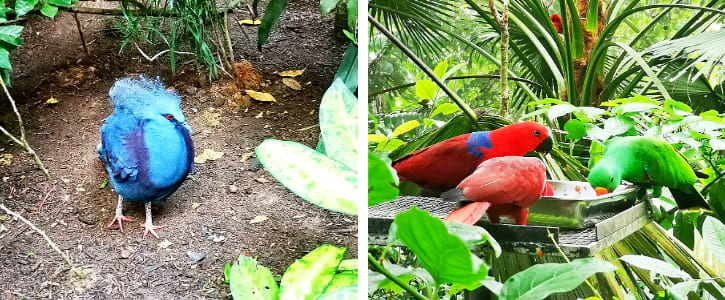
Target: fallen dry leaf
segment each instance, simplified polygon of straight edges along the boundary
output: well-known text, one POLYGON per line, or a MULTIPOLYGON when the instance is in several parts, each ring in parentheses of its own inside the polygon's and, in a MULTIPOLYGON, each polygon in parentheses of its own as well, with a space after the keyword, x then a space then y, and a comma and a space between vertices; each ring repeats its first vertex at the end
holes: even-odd
POLYGON ((292 89, 297 90, 301 90, 302 88, 301 84, 297 81, 291 78, 283 78, 282 81, 283 84, 292 89))
POLYGON ((285 77, 296 77, 303 74, 304 72, 304 70, 287 70, 289 71, 285 71, 279 72, 279 75, 285 77))
POLYGON ((264 112, 260 112, 259 114, 254 117, 257 118, 258 118, 258 119, 263 117, 264 116, 264 112))
POLYGON ((5 154, 0 154, 0 166, 9 166, 13 163, 12 162, 13 155, 9 153, 3 153, 5 154))
POLYGON ((46 100, 46 104, 51 105, 59 103, 59 102, 56 98, 52 97, 46 100))
POLYGON ((204 111, 201 117, 209 126, 215 127, 220 125, 219 116, 220 118, 220 113, 217 113, 208 111, 204 111))
POLYGON ((259 223, 268 220, 268 217, 263 215, 259 215, 255 217, 248 223, 252 224, 259 223))
POLYGON ((255 178, 256 181, 260 183, 269 183, 270 181, 262 177, 258 177, 260 178, 255 178))
POLYGON ((269 93, 259 92, 252 90, 245 90, 246 93, 253 99, 258 101, 269 102, 277 102, 275 98, 270 94, 269 93))
POLYGON ((250 153, 246 153, 241 156, 241 162, 243 162, 247 160, 253 156, 254 154, 254 152, 248 152, 250 153))
POLYGON ((222 152, 218 152, 211 149, 204 149, 204 151, 199 155, 194 158, 194 162, 198 164, 200 164, 204 163, 208 160, 216 160, 222 157, 225 154, 222 152))
POLYGON ((237 22, 241 25, 248 25, 250 26, 259 25, 261 24, 261 20, 257 20, 245 19, 244 20, 240 20, 237 22))
POLYGON ((201 203, 193 202, 192 205, 192 209, 196 209, 201 206, 201 203))

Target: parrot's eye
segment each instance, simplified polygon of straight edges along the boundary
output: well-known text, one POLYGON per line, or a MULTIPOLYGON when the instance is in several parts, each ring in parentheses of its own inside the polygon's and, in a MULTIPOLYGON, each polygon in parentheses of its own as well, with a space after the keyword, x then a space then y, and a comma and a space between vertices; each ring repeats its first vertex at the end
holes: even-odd
POLYGON ((612 177, 610 177, 610 182, 613 182, 614 180, 614 178, 612 177))
POLYGON ((534 136, 539 137, 541 135, 540 131, 537 130, 533 132, 534 136))
POLYGON ((169 114, 165 114, 164 116, 167 120, 171 121, 175 121, 175 117, 174 119, 173 115, 169 114))

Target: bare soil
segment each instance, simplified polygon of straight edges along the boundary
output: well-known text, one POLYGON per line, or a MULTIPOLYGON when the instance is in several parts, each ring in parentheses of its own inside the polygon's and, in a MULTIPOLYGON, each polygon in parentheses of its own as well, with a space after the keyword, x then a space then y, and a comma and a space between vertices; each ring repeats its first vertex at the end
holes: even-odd
MULTIPOLYGON (((267 138, 297 141, 315 147, 319 136, 317 109, 322 95, 331 82, 345 48, 344 41, 333 31, 333 18, 319 15, 318 1, 291 2, 267 45, 259 52, 256 47, 256 29, 245 27, 249 40, 237 25, 230 28, 236 57, 248 60, 262 75, 261 90, 273 94, 279 103, 236 101, 223 93, 225 82, 212 86, 204 79, 207 74, 186 63, 176 75, 171 74, 166 59, 148 62, 131 46, 119 54, 120 37, 109 33, 115 17, 88 15, 78 15, 88 43, 89 55, 84 55, 73 15, 61 12, 54 20, 33 16, 24 24, 25 45, 13 53, 13 94, 20 106, 29 141, 48 168, 52 177, 48 179, 37 169, 29 156, 3 136, 0 140, 0 156, 11 154, 9 166, 0 161, 0 202, 24 216, 46 232, 83 270, 84 276, 75 275, 37 233, 21 222, 0 211, 0 299, 167 299, 228 298, 228 287, 222 282, 224 265, 244 253, 256 257, 276 275, 281 275, 289 264, 324 242, 349 248, 348 257, 354 256, 357 245, 357 218, 320 209, 292 194, 249 157, 256 145, 267 138), (106 227, 113 216, 117 196, 110 187, 101 188, 107 177, 96 154, 101 123, 112 111, 106 95, 115 79, 136 74, 159 76, 182 95, 182 108, 194 131, 193 137, 197 154, 206 149, 224 152, 220 159, 196 165, 195 171, 175 194, 153 210, 154 222, 167 226, 159 231, 160 239, 142 236, 143 206, 125 203, 124 214, 133 220, 123 231, 106 227), (288 88, 274 72, 305 68, 305 73, 296 79, 304 86, 301 92, 288 88), (60 102, 54 105, 45 104, 51 96, 60 102), (190 256, 204 256, 195 263, 190 256)), ((0 125, 17 130, 6 99, 2 95, 0 103, 0 125)), ((245 11, 233 14, 236 19, 250 18, 245 11)))

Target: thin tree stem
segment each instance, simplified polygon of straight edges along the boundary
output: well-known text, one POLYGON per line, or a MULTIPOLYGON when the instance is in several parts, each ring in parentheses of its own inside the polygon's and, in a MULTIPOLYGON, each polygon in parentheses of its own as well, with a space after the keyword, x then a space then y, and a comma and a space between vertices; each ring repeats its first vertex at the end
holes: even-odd
POLYGON ((398 277, 392 274, 386 269, 368 252, 368 260, 370 264, 374 267, 376 271, 382 274, 402 288, 409 293, 415 298, 419 300, 429 300, 408 284, 399 279, 398 277))
POLYGON ((33 230, 40 234, 46 241, 51 248, 60 254, 63 259, 65 263, 67 263, 69 267, 72 267, 72 263, 70 257, 66 254, 49 238, 47 234, 32 223, 19 214, 9 209, 0 203, 0 209, 4 210, 8 214, 19 219, 21 221, 27 225, 33 230))
POLYGON ((478 123, 476 114, 473 111, 460 97, 451 90, 448 87, 441 79, 436 76, 433 70, 428 67, 425 63, 378 21, 370 15, 368 15, 368 19, 371 24, 382 33, 394 44, 438 85, 461 109, 476 127, 478 127, 478 123))
POLYGON ((77 27, 85 54, 87 55, 89 54, 82 29, 81 24, 78 18, 78 13, 76 13, 74 12, 73 14, 77 27))

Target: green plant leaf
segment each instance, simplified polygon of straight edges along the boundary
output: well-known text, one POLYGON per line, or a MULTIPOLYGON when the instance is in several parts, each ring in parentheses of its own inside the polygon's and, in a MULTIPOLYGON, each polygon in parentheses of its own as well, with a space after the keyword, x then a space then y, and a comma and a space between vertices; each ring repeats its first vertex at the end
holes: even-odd
POLYGON ((394 129, 392 134, 392 138, 397 137, 410 131, 420 126, 420 122, 417 120, 412 120, 404 123, 400 125, 394 129))
POLYGON ((336 79, 324 94, 319 108, 320 130, 326 154, 329 157, 340 162, 353 171, 357 170, 357 149, 356 145, 357 137, 357 99, 341 80, 336 79))
POLYGON ((324 294, 328 294, 334 291, 354 286, 357 287, 358 281, 358 274, 357 269, 353 271, 349 271, 339 272, 335 274, 329 283, 324 292, 324 294))
POLYGON ((673 235, 684 244, 690 248, 690 249, 694 249, 694 240, 695 224, 701 212, 686 212, 679 209, 675 214, 675 223, 673 227, 673 235))
POLYGON ((256 260, 248 256, 241 255, 237 261, 231 267, 229 271, 229 280, 231 293, 234 299, 265 300, 270 300, 279 299, 279 289, 273 275, 269 269, 261 265, 258 265, 256 260))
POLYGON ((358 13, 358 4, 357 0, 348 0, 347 3, 347 11, 348 27, 351 31, 355 32, 356 30, 357 19, 358 13))
POLYGON ((350 91, 355 91, 358 87, 358 49, 356 45, 350 44, 347 49, 344 55, 341 63, 336 74, 335 75, 335 79, 339 79, 343 81, 350 91))
POLYGON ((446 78, 443 77, 445 76, 448 69, 448 62, 445 60, 443 60, 436 65, 434 69, 434 74, 439 78, 442 80, 446 78))
POLYGON ((691 279, 690 275, 669 263, 658 259, 642 255, 624 255, 619 259, 633 266, 643 269, 669 277, 678 278, 691 279))
POLYGON ((285 9, 288 1, 286 0, 271 0, 265 10, 264 14, 262 18, 262 22, 258 30, 258 39, 257 43, 259 50, 268 41, 270 34, 272 30, 279 20, 280 16, 285 9))
POLYGON ((474 246, 486 243, 490 244, 494 251, 496 257, 500 256, 502 251, 501 247, 495 239, 483 228, 479 226, 469 225, 458 222, 445 222, 448 232, 458 237, 469 246, 474 246))
POLYGON ((708 216, 705 220, 703 226, 703 241, 710 249, 715 255, 719 261, 725 261, 725 225, 720 221, 713 217, 708 216))
POLYGON ((295 194, 312 203, 331 210, 353 215, 357 214, 357 173, 351 170, 340 163, 327 157, 308 147, 294 142, 266 139, 256 149, 256 156, 268 172, 295 194))
MULTIPOLYGON (((429 272, 422 268, 414 267, 405 267, 385 261, 383 261, 383 267, 390 273, 404 282, 408 283, 417 277, 428 285, 434 284, 433 279, 429 272)), ((368 271, 368 293, 372 293, 379 289, 391 292, 397 294, 401 294, 404 290, 398 285, 382 274, 372 271, 368 271)))
POLYGON ((349 286, 339 289, 337 289, 329 293, 326 293, 316 299, 319 300, 341 300, 356 299, 358 292, 358 286, 356 283, 355 285, 349 286))
POLYGON ((628 131, 635 126, 635 122, 631 118, 620 116, 609 118, 604 121, 604 126, 603 130, 609 134, 610 136, 614 136, 622 134, 628 131))
POLYGON ((320 5, 321 13, 323 14, 327 14, 331 12, 334 10, 340 0, 322 0, 320 1, 320 5))
POLYGON ((691 281, 686 281, 678 283, 673 285, 667 289, 672 297, 673 300, 687 300, 688 296, 687 295, 691 292, 696 292, 700 282, 699 281, 689 280, 691 281))
POLYGON ((580 139, 586 135, 586 130, 585 123, 577 119, 571 119, 566 122, 564 126, 564 130, 567 131, 566 138, 571 140, 575 140, 580 139))
POLYGON ((399 182, 397 175, 391 166, 392 162, 385 154, 377 154, 368 150, 368 206, 373 206, 397 198, 399 194, 399 190, 397 186, 399 182))
POLYGON ((8 70, 12 70, 12 69, 9 56, 9 52, 7 49, 0 47, 0 69, 8 70))
POLYGON ((453 103, 445 102, 447 103, 443 103, 439 104, 431 114, 431 118, 434 117, 439 114, 448 115, 449 115, 456 112, 461 111, 460 107, 453 103))
POLYGON ((25 15, 29 12, 35 8, 35 7, 39 2, 39 0, 17 0, 15 4, 15 11, 18 17, 25 15))
POLYGON ((576 110, 578 108, 575 106, 567 103, 565 104, 561 104, 555 105, 550 108, 548 112, 549 119, 553 120, 559 117, 563 116, 576 110))
POLYGON ((416 81, 415 88, 415 93, 418 98, 418 101, 429 100, 433 100, 439 88, 432 80, 423 79, 425 80, 420 80, 416 81))
POLYGON ((589 6, 587 11, 585 27, 587 31, 594 32, 598 31, 598 7, 599 1, 597 0, 591 0, 593 1, 589 1, 588 6, 589 6))
POLYGON ((20 35, 22 34, 23 26, 15 25, 6 25, 0 27, 0 41, 4 42, 10 48, 9 50, 15 49, 23 43, 23 39, 20 35))
POLYGON ((47 3, 57 6, 62 7, 69 7, 72 3, 72 1, 70 0, 47 0, 46 4, 47 3))
POLYGON ((284 300, 311 299, 315 299, 322 294, 334 276, 337 269, 347 249, 338 247, 331 245, 324 244, 315 249, 289 266, 283 275, 280 284, 280 299, 284 300))
POLYGON ((531 299, 543 299, 551 294, 570 291, 576 288, 584 282, 589 277, 597 273, 615 271, 616 267, 610 263, 601 259, 591 258, 575 259, 569 263, 548 263, 535 265, 515 274, 507 279, 499 295, 500 299, 516 299, 520 300, 531 299))
POLYGON ((47 2, 46 2, 41 6, 40 10, 43 15, 50 18, 54 18, 58 11, 58 7, 52 5, 47 2))
POLYGON ((458 237, 449 233, 447 228, 441 220, 431 216, 428 212, 421 210, 414 206, 407 211, 399 214, 395 217, 394 223, 396 227, 395 236, 415 254, 422 266, 432 275, 435 282, 439 284, 446 283, 468 283, 485 279, 488 272, 488 266, 478 257, 471 253, 466 244, 458 237))

